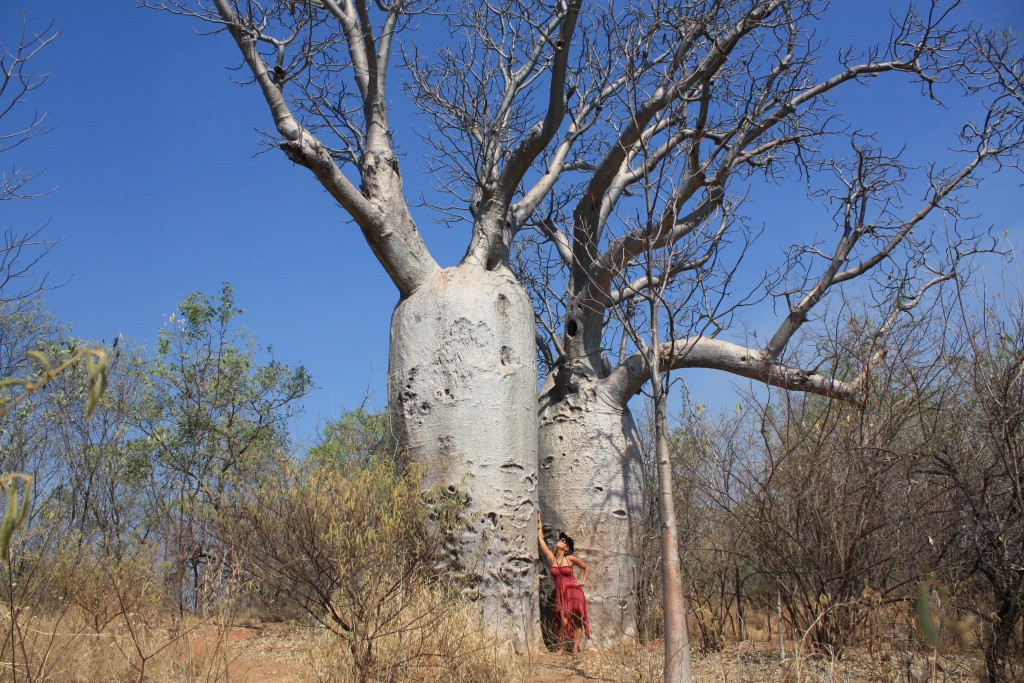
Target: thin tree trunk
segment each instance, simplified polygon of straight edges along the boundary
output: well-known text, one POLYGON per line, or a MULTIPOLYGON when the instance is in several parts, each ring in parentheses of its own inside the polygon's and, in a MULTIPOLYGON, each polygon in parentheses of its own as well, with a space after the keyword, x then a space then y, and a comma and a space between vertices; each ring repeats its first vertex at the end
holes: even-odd
POLYGON ((692 679, 692 666, 690 657, 679 552, 678 529, 675 511, 673 491, 673 475, 668 441, 665 399, 658 372, 652 372, 655 385, 655 434, 657 461, 659 502, 662 530, 661 538, 662 544, 663 605, 665 626, 665 650, 664 683, 689 683, 692 679))
MULTIPOLYGON (((692 671, 679 550, 678 526, 674 498, 674 473, 671 460, 667 414, 667 394, 670 366, 662 376, 659 311, 664 290, 648 295, 650 334, 650 346, 646 357, 654 409, 654 444, 658 482, 658 506, 661 524, 662 580, 665 653, 663 675, 664 683, 692 683, 692 671)), ((674 327, 671 315, 667 319, 670 339, 674 327)))
POLYGON ((782 596, 781 591, 777 591, 777 622, 780 651, 780 662, 785 662, 786 660, 785 644, 783 628, 782 601, 782 596))
POLYGON ((738 622, 738 631, 737 635, 739 640, 744 640, 745 621, 743 608, 742 587, 741 574, 740 569, 737 565, 734 569, 734 575, 736 599, 738 622))
POLYGON ((678 527, 675 510, 673 485, 674 477, 668 441, 667 416, 667 396, 662 379, 659 354, 658 321, 658 304, 651 303, 651 350, 649 358, 655 416, 655 450, 657 465, 659 510, 661 525, 665 657, 663 677, 665 683, 692 683, 692 674, 679 551, 678 527))
POLYGON ((1022 615, 1024 608, 1019 597, 1015 595, 1000 601, 995 620, 992 626, 992 638, 985 650, 985 668, 988 683, 1004 683, 1010 680, 1007 668, 1011 640, 1022 615))

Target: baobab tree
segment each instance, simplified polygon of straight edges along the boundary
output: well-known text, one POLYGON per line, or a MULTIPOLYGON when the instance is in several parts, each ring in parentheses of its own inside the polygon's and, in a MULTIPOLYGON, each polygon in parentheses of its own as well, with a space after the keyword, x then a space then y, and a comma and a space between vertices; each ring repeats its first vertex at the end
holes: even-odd
POLYGON ((604 590, 595 621, 616 622, 626 634, 632 619, 632 525, 643 490, 627 401, 651 380, 650 370, 714 369, 786 389, 858 401, 868 367, 850 368, 824 348, 794 349, 792 342, 832 291, 868 292, 877 302, 878 321, 870 336, 880 345, 897 319, 923 301, 930 289, 953 278, 964 259, 992 246, 956 232, 964 189, 984 169, 1016 165, 1021 143, 1021 109, 1009 98, 982 50, 961 49, 977 31, 952 22, 955 4, 909 11, 894 23, 889 41, 860 52, 841 53, 836 68, 829 72, 811 35, 824 7, 818 3, 716 3, 661 9, 657 21, 646 22, 647 6, 617 23, 619 45, 602 44, 605 61, 622 60, 616 95, 590 94, 596 114, 579 104, 571 121, 592 126, 596 140, 586 163, 587 173, 577 185, 553 191, 548 214, 536 221, 539 236, 520 270, 533 293, 541 329, 549 333, 540 357, 550 371, 541 392, 540 465, 542 500, 569 500, 561 509, 544 510, 546 519, 575 533, 595 559, 594 583, 604 590), (951 133, 947 160, 916 172, 909 164, 845 122, 829 99, 837 90, 881 76, 917 81, 929 97, 976 97, 975 122, 951 133), (786 226, 765 226, 761 239, 778 236, 781 256, 761 277, 737 278, 754 237, 742 217, 743 198, 757 182, 773 183, 788 172, 806 179, 812 196, 834 212, 815 243, 792 240, 786 226), (661 344, 658 363, 651 363, 650 350, 615 342, 616 333, 626 343, 640 301, 652 296, 671 303, 672 336, 661 344), (781 312, 774 329, 732 332, 744 309, 769 298, 781 312), (653 272, 647 254, 652 248, 674 252, 653 272), (617 364, 609 358, 618 346, 617 364))
MULTIPOLYGON (((1018 148, 1006 111, 994 111, 960 135, 965 157, 955 168, 934 168, 925 181, 926 197, 918 207, 891 204, 906 180, 899 159, 861 146, 852 173, 815 147, 844 132, 827 97, 837 89, 890 73, 933 86, 953 87, 970 55, 959 49, 968 30, 954 26, 955 2, 907 12, 884 43, 842 54, 833 74, 821 71, 812 30, 826 4, 812 0, 720 0, 586 4, 579 0, 502 0, 471 2, 432 0, 153 0, 146 4, 191 17, 232 39, 275 124, 267 140, 314 176, 355 223, 399 291, 391 329, 389 404, 396 436, 412 458, 428 463, 429 481, 466 497, 469 525, 455 554, 469 594, 480 599, 485 616, 520 648, 538 636, 533 526, 539 488, 548 521, 577 534, 597 571, 588 589, 600 642, 632 633, 634 566, 630 524, 642 507, 640 463, 626 401, 650 378, 642 362, 627 352, 614 367, 606 355, 611 310, 663 277, 685 284, 688 274, 717 262, 716 253, 738 226, 734 210, 747 184, 791 167, 810 174, 834 168, 847 183, 846 195, 837 196, 840 233, 832 250, 796 242, 790 252, 799 282, 786 282, 784 318, 767 344, 756 346, 703 334, 663 342, 664 368, 708 367, 797 390, 852 397, 857 382, 785 364, 784 351, 828 290, 887 268, 902 272, 920 265, 903 249, 933 213, 956 211, 955 194, 985 162, 1000 164, 1018 148), (424 115, 429 177, 444 187, 424 201, 437 220, 471 226, 467 249, 457 266, 442 268, 432 256, 415 222, 404 182, 417 166, 395 153, 395 142, 420 152, 411 122, 399 120, 409 103, 424 115), (536 311, 522 278, 542 278, 538 263, 512 271, 511 256, 530 237, 559 262, 564 285, 541 347, 549 362, 538 402, 536 311), (685 240, 706 233, 704 254, 616 289, 646 248, 685 240), (656 172, 671 182, 654 220, 635 225, 628 222, 633 187, 656 172)), ((965 76, 984 82, 986 70, 964 69, 965 76)), ((713 310, 705 317, 725 328, 713 310)))

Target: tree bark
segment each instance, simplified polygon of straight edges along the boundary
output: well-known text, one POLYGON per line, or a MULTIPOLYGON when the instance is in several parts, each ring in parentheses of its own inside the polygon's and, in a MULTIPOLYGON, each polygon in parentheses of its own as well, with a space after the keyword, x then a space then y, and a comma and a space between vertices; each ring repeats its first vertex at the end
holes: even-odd
POLYGON ((644 472, 634 423, 628 409, 610 397, 600 380, 580 378, 576 391, 563 395, 552 383, 542 395, 540 402, 539 477, 542 510, 547 524, 572 536, 578 553, 592 567, 586 588, 593 643, 600 648, 606 648, 636 636, 636 590, 639 577, 637 540, 645 530, 637 528, 644 516, 644 472))
POLYGON ((992 636, 985 649, 984 658, 986 674, 988 683, 1006 683, 1012 680, 1007 670, 1008 659, 1010 652, 1010 644, 1024 610, 1021 598, 1021 592, 1019 589, 1000 599, 994 620, 992 624, 992 636))
POLYGON ((663 598, 665 637, 664 683, 690 683, 692 679, 692 665, 690 656, 679 550, 678 528, 675 511, 673 488, 673 475, 667 429, 666 400, 656 359, 651 370, 655 409, 655 446, 657 461, 659 509, 661 523, 663 598))
MULTIPOLYGON (((669 521, 663 521, 662 536, 662 555, 663 607, 665 626, 665 652, 664 679, 665 683, 690 683, 692 679, 692 666, 689 648, 688 630, 685 612, 685 599, 682 588, 681 567, 678 552, 678 530, 673 511, 669 521)), ((663 501, 658 508, 664 508, 663 501)), ((663 499, 665 494, 658 494, 663 499)), ((662 509, 662 515, 667 514, 662 509)))
POLYGON ((389 380, 389 400, 394 432, 412 460, 427 465, 426 486, 442 486, 454 495, 466 495, 466 527, 454 543, 451 560, 467 597, 480 602, 485 622, 492 625, 498 635, 523 653, 539 644, 538 587, 534 569, 537 492, 537 441, 535 337, 532 303, 523 289, 504 266, 493 270, 465 265, 443 270, 398 304, 392 317, 389 380))

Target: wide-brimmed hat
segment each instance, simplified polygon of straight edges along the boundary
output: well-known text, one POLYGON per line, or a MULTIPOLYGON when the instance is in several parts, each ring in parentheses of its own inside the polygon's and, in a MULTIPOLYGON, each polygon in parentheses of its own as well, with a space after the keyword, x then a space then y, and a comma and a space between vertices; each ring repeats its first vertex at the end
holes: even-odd
POLYGON ((572 538, 563 532, 560 532, 558 538, 566 543, 568 547, 568 554, 574 554, 574 542, 572 538))

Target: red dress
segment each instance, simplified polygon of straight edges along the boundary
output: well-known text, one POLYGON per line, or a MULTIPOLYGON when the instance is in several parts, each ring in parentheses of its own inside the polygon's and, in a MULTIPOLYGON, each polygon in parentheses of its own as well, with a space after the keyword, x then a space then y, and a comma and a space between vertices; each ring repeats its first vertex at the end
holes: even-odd
MULTIPOLYGON (((551 575, 554 581, 555 593, 555 603, 556 615, 560 620, 562 614, 568 615, 577 615, 583 623, 586 635, 590 639, 590 627, 586 599, 585 595, 581 587, 575 585, 576 580, 572 564, 564 566, 551 566, 551 575)), ((573 619, 569 616, 568 635, 572 637, 573 625, 573 619)))

